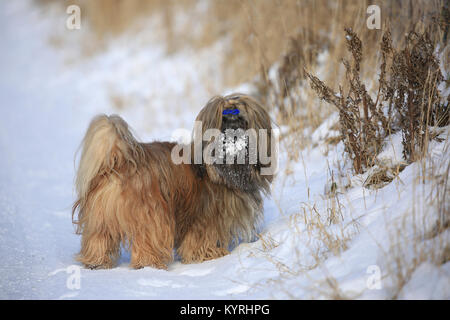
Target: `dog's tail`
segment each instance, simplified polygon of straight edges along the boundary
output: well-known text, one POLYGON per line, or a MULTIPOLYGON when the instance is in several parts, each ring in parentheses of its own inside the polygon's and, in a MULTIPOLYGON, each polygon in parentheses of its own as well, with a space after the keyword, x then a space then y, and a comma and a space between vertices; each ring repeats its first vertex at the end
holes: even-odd
POLYGON ((137 169, 137 164, 144 154, 143 148, 133 136, 128 127, 127 123, 120 117, 116 115, 108 116, 103 114, 95 117, 91 122, 81 145, 81 155, 77 172, 75 184, 78 198, 73 207, 73 215, 77 208, 82 209, 89 193, 95 186, 96 177, 103 176, 107 176, 113 174, 120 175, 120 168, 126 163, 128 168, 133 168, 137 169))

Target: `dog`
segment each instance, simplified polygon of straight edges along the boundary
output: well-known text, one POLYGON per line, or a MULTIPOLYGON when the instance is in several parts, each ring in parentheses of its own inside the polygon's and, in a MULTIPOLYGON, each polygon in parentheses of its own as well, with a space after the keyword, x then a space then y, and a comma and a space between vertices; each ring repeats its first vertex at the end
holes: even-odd
MULTIPOLYGON (((72 221, 76 226, 76 233, 81 235, 81 249, 76 259, 86 267, 93 269, 114 267, 120 255, 121 245, 132 253, 130 266, 137 269, 148 266, 165 270, 173 260, 175 251, 183 263, 198 263, 228 255, 231 247, 241 241, 248 242, 254 240, 257 228, 263 217, 263 194, 270 194, 270 186, 274 175, 270 172, 262 175, 263 170, 270 168, 271 161, 263 163, 260 156, 252 157, 257 160, 250 164, 248 136, 241 147, 245 154, 241 163, 220 163, 219 151, 227 151, 220 136, 231 130, 258 131, 268 132, 264 140, 270 145, 272 128, 272 122, 268 113, 258 101, 244 94, 213 97, 199 113, 196 120, 198 130, 194 130, 193 141, 186 145, 169 142, 140 143, 134 138, 126 122, 117 115, 99 115, 93 119, 81 144, 81 154, 75 180, 77 197, 72 209, 72 221), (218 134, 205 146, 202 138, 210 129, 218 134), (191 161, 180 163, 173 162, 174 154, 179 155, 191 161), (210 154, 215 161, 208 161, 206 151, 215 143, 216 148, 210 154)), ((269 157, 273 149, 268 146, 269 157)), ((239 139, 230 140, 232 144, 239 139)))

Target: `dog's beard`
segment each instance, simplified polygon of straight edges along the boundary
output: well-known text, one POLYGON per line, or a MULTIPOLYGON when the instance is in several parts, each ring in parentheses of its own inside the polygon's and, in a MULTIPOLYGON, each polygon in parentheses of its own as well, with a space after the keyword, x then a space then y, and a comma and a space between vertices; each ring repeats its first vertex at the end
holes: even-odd
POLYGON ((214 166, 218 174, 226 183, 228 187, 245 191, 253 191, 257 190, 257 186, 253 182, 253 177, 251 165, 247 164, 224 164, 220 165, 216 165, 214 166))
POLYGON ((217 140, 217 153, 216 162, 214 166, 218 175, 224 180, 229 187, 246 191, 253 191, 257 190, 257 186, 253 183, 254 169, 255 165, 250 163, 249 150, 249 138, 244 129, 224 128, 217 140))

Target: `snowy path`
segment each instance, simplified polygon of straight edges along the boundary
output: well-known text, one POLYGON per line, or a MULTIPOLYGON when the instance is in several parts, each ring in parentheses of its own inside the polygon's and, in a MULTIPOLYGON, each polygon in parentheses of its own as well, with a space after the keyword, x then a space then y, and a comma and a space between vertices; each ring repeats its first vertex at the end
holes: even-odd
MULTIPOLYGON (((112 50, 110 54, 72 68, 64 63, 62 53, 48 45, 48 32, 56 26, 63 27, 64 20, 52 19, 44 20, 41 13, 25 5, 2 2, 0 10, 1 38, 4 48, 0 54, 0 61, 2 73, 0 88, 1 114, 0 125, 0 213, 2 221, 0 225, 1 260, 0 298, 61 298, 75 296, 82 298, 156 298, 217 297, 246 291, 247 287, 234 284, 231 279, 238 281, 228 263, 213 262, 187 267, 175 261, 168 272, 147 268, 137 271, 128 269, 129 256, 125 253, 116 269, 104 271, 81 270, 81 290, 70 291, 66 285, 70 270, 65 268, 76 263, 72 257, 79 251, 79 237, 75 235, 71 220, 71 205, 73 201, 74 154, 92 116, 100 112, 118 112, 111 108, 107 89, 111 82, 119 87, 145 91, 158 90, 156 97, 165 100, 153 102, 165 109, 154 107, 152 115, 145 113, 145 106, 140 106, 122 114, 136 130, 138 137, 149 139, 168 139, 175 128, 190 129, 196 114, 202 105, 189 106, 190 101, 177 101, 173 96, 182 96, 184 81, 183 74, 187 74, 188 80, 195 83, 195 60, 191 66, 178 56, 165 61, 161 47, 147 48, 146 55, 112 50), (138 89, 133 88, 133 79, 128 71, 139 65, 139 58, 149 60, 146 65, 151 71, 137 73, 139 82, 138 89), (128 58, 127 54, 132 55, 133 61, 122 65, 122 59, 128 58), (151 118, 151 126, 144 118, 151 118), (221 274, 221 280, 217 281, 216 275, 221 274), (171 105, 179 109, 170 110, 171 105)), ((205 102, 209 94, 204 92, 202 97, 205 102)))
MULTIPOLYGON (((155 39, 118 40, 102 54, 69 65, 62 50, 50 46, 48 40, 53 31, 64 28, 65 15, 43 19, 43 13, 30 7, 27 1, 1 1, 0 6, 0 38, 3 48, 0 52, 0 281, 0 299, 109 299, 192 299, 301 298, 327 297, 327 276, 334 278, 350 297, 383 298, 390 297, 389 287, 378 290, 366 290, 367 268, 372 265, 383 265, 381 252, 389 246, 385 227, 410 206, 415 194, 411 190, 417 166, 411 165, 400 174, 403 183, 393 183, 377 192, 366 190, 356 183, 343 197, 343 223, 350 238, 347 250, 337 257, 330 255, 319 268, 313 268, 315 262, 311 248, 316 247, 327 256, 327 248, 319 238, 320 230, 313 230, 301 220, 301 204, 315 204, 320 212, 327 211, 323 195, 328 176, 328 169, 342 154, 342 143, 325 156, 318 148, 303 152, 303 163, 292 165, 293 174, 284 180, 283 169, 275 184, 273 199, 267 199, 265 205, 266 223, 262 231, 263 241, 240 245, 228 256, 201 264, 185 265, 176 260, 166 272, 149 268, 134 271, 128 267, 129 255, 124 253, 117 268, 109 270, 81 270, 79 288, 67 283, 78 269, 73 257, 79 250, 79 237, 75 235, 71 220, 71 206, 73 201, 74 155, 92 116, 100 112, 121 114, 130 124, 141 140, 170 139, 173 129, 184 128, 190 130, 196 114, 212 93, 204 84, 200 75, 209 75, 214 86, 220 87, 218 77, 214 77, 217 55, 214 48, 198 53, 188 52, 167 56, 155 39), (121 111, 111 107, 111 90, 132 97, 130 105, 121 111), (356 220, 360 233, 356 232, 356 220)), ((412 291, 430 297, 449 297, 450 267, 448 262, 441 269, 424 263, 410 284, 412 291), (424 278, 428 287, 423 289, 424 278)), ((437 146, 437 157, 445 158, 449 151, 437 146)), ((287 165, 282 156, 281 167, 287 165)), ((342 231, 336 226, 335 235, 342 231)))

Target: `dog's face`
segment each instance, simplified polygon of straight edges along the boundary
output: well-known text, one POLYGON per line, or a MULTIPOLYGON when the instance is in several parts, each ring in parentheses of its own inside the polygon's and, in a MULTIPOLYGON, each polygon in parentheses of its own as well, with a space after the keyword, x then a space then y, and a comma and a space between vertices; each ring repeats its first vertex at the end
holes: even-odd
POLYGON ((211 180, 216 183, 224 184, 231 188, 246 191, 255 191, 266 187, 267 183, 271 181, 271 176, 260 176, 260 170, 261 164, 258 157, 259 135, 262 129, 267 136, 266 141, 268 145, 266 150, 270 153, 271 120, 267 112, 257 101, 246 95, 240 94, 234 94, 229 96, 212 98, 200 112, 196 120, 202 122, 202 137, 207 129, 216 129, 220 131, 220 135, 214 139, 216 156, 217 161, 212 164, 203 164, 205 170, 211 180), (252 159, 251 152, 255 153, 252 159), (253 133, 253 138, 249 137, 253 133), (231 163, 230 159, 235 159, 231 163))
POLYGON ((244 114, 244 110, 241 111, 239 108, 239 104, 231 104, 223 108, 222 117, 221 130, 224 134, 227 129, 236 130, 240 129, 244 130, 244 131, 248 129, 248 122, 244 114))

